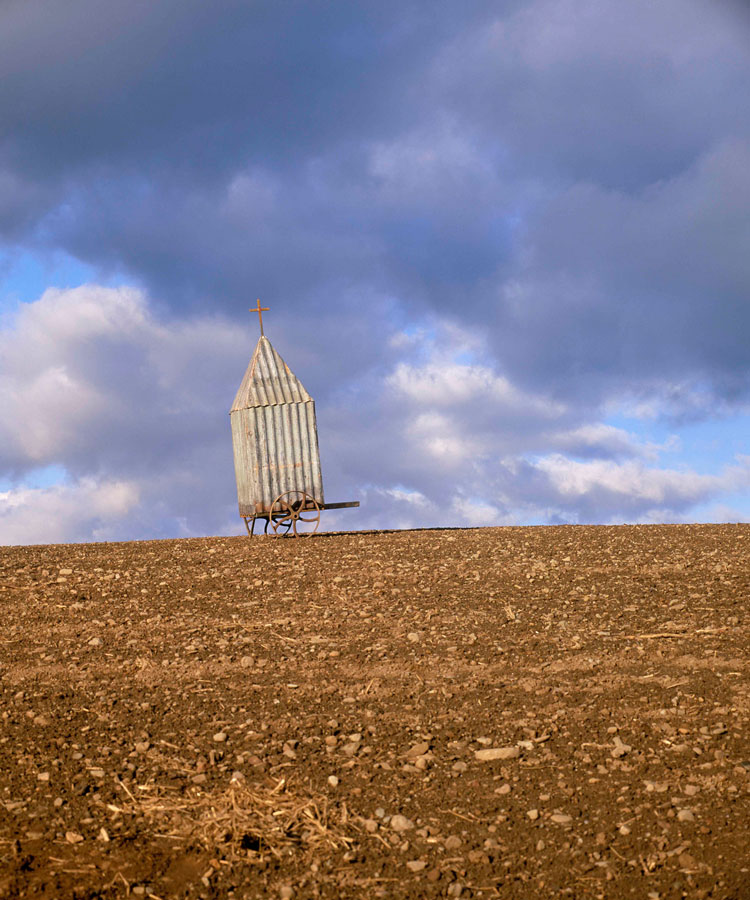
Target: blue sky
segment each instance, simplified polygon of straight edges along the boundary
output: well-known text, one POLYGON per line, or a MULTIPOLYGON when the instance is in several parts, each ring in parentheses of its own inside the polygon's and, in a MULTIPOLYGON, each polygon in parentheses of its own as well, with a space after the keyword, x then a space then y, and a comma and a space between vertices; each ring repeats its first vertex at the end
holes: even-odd
MULTIPOLYGON (((660 445, 665 448, 660 455, 663 465, 671 467, 682 467, 702 475, 709 475, 736 463, 737 459, 748 454, 750 427, 750 417, 746 414, 737 414, 719 418, 678 424, 658 421, 648 422, 623 416, 614 417, 608 422, 616 427, 634 431, 644 443, 660 445)), ((746 488, 726 493, 721 499, 719 514, 711 502, 695 506, 692 511, 696 521, 750 521, 750 491, 746 488)))
POLYGON ((328 514, 330 528, 577 522, 750 521, 750 105, 750 16, 741 4, 690 0, 513 0, 507 3, 408 2, 177 2, 11 0, 0 9, 0 541, 6 544, 239 533, 227 411, 257 339, 257 320, 246 311, 261 296, 269 338, 316 399, 326 496, 362 500, 360 511, 328 514))
POLYGON ((74 287, 95 280, 94 268, 64 254, 46 254, 33 251, 5 251, 0 261, 0 298, 2 312, 6 314, 16 311, 20 303, 29 303, 38 299, 48 286, 64 288, 74 287))

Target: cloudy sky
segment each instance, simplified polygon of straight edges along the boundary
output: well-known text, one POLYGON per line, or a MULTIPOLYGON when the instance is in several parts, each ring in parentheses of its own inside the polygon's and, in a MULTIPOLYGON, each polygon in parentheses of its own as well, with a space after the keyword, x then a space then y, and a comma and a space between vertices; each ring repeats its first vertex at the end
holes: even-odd
POLYGON ((262 297, 268 336, 316 400, 327 500, 361 500, 361 510, 325 513, 327 526, 351 528, 580 522, 750 521, 750 14, 732 0, 358 0, 200 0, 4 0, 0 6, 0 543, 13 544, 239 533, 228 410, 258 337, 257 319, 247 309, 262 297))

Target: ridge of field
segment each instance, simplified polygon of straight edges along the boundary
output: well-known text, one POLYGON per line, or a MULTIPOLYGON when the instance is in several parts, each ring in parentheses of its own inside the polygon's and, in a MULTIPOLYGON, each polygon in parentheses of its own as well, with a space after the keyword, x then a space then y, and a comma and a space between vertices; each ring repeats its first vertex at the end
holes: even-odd
POLYGON ((335 534, 296 539, 230 538, 0 548, 0 898, 355 898, 602 898, 747 900, 750 896, 750 676, 747 615, 750 592, 750 525, 702 526, 567 526, 335 534))

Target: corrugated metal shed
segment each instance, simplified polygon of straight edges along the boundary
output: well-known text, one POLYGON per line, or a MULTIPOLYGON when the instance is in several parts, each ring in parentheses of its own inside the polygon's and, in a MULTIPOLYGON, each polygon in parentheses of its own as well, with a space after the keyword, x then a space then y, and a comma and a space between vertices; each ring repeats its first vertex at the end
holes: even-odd
POLYGON ((314 401, 265 336, 261 335, 230 411, 235 466, 240 516, 249 516, 269 511, 275 499, 285 492, 293 490, 303 491, 313 497, 322 508, 324 501, 314 401))

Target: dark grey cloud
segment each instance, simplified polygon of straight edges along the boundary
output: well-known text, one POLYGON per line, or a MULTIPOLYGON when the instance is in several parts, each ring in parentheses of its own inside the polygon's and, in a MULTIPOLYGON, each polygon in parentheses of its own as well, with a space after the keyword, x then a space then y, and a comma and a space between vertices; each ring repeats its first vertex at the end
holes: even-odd
POLYGON ((727 5, 698 0, 661 2, 608 0, 598 3, 575 0, 538 0, 462 31, 438 56, 434 68, 435 95, 470 129, 499 151, 498 158, 515 171, 556 180, 563 185, 577 182, 596 183, 607 189, 630 191, 658 181, 688 166, 712 144, 730 134, 747 134, 748 118, 744 85, 748 74, 747 19, 727 5))
POLYGON ((739 314, 749 248, 741 220, 745 201, 750 112, 744 98, 750 67, 747 22, 737 8, 695 0, 660 4, 547 0, 502 5, 351 3, 95 3, 8 3, 0 14, 0 170, 7 186, 0 204, 0 226, 9 240, 61 247, 93 265, 125 271, 169 306, 237 310, 249 292, 282 303, 294 319, 325 302, 345 322, 361 297, 395 298, 407 319, 431 311, 496 331, 495 351, 519 377, 555 381, 560 390, 608 393, 616 379, 706 377, 721 391, 746 389, 729 375, 748 361, 728 317, 739 314), (686 373, 698 352, 700 371, 686 373))
POLYGON ((98 3, 93 0, 77 0, 63 7, 51 0, 11 1, 3 4, 0 38, 0 95, 5 153, 19 165, 42 176, 57 177, 89 165, 131 167, 135 171, 181 168, 204 179, 249 162, 289 166, 310 155, 327 151, 332 143, 392 134, 407 123, 416 92, 415 77, 459 21, 464 27, 490 6, 484 2, 467 11, 457 2, 343 2, 309 3, 298 0, 252 3, 241 0, 223 0, 207 5, 196 0, 175 0, 98 3))
POLYGON ((712 407, 711 394, 729 400, 746 397, 750 381, 750 305, 746 302, 750 273, 750 236, 746 227, 750 188, 750 141, 730 140, 716 147, 691 168, 638 194, 629 195, 578 184, 551 201, 529 231, 527 249, 530 261, 506 289, 501 317, 506 327, 498 329, 499 351, 517 374, 579 395, 671 391, 677 383, 710 385, 705 397, 712 407), (533 345, 535 352, 527 357, 523 351, 533 345))

